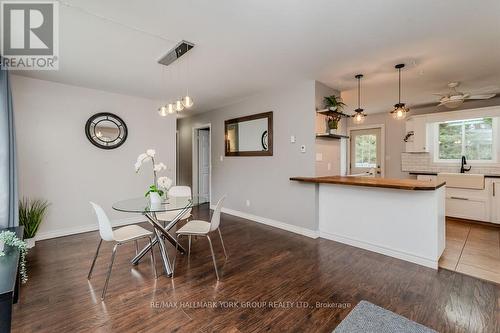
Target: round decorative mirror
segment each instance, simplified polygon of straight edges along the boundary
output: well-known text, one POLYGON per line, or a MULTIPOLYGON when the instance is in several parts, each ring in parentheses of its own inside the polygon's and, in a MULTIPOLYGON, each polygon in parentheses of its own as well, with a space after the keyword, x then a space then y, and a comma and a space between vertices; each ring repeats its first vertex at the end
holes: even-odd
POLYGON ((128 132, 125 122, 119 117, 110 113, 97 113, 89 118, 85 126, 86 135, 90 142, 97 147, 104 149, 113 149, 122 145, 126 140, 128 132))

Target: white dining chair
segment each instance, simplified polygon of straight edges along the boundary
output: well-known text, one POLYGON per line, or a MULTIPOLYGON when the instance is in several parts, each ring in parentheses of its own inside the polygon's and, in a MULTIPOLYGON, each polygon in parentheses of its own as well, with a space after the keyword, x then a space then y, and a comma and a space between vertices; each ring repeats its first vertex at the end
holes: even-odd
MULTIPOLYGON (((90 279, 103 240, 106 241, 115 243, 112 253, 111 260, 101 297, 101 300, 104 300, 114 261, 117 248, 120 245, 134 241, 137 255, 138 249, 138 245, 137 240, 144 238, 149 238, 150 245, 152 245, 152 240, 153 232, 150 231, 137 225, 130 225, 113 230, 109 218, 100 206, 92 202, 90 202, 97 216, 100 238, 101 238, 99 243, 87 277, 90 279)), ((151 247, 151 259, 154 270, 155 279, 157 278, 156 265, 154 256, 153 247, 151 247)))
MULTIPOLYGON (((222 236, 220 229, 220 217, 222 205, 226 197, 227 196, 223 196, 218 202, 214 211, 210 222, 199 220, 192 220, 187 222, 184 226, 177 230, 176 235, 176 241, 182 236, 187 236, 191 239, 191 236, 203 236, 207 238, 210 248, 217 280, 219 280, 219 276, 217 268, 216 261, 213 248, 211 239, 209 235, 211 232, 218 231, 220 238, 225 257, 227 260, 228 256, 224 244, 222 236)), ((172 279, 174 276, 175 264, 177 253, 176 251, 173 262, 173 266, 172 279)), ((175 249, 177 250, 177 244, 175 249)))
MULTIPOLYGON (((192 197, 191 187, 187 186, 174 186, 169 189, 168 193, 168 197, 192 197)), ((164 226, 166 222, 169 222, 175 219, 180 212, 173 210, 175 211, 171 211, 156 213, 157 219, 163 223, 164 226)), ((181 216, 179 220, 185 220, 191 217, 192 210, 190 209, 181 216)))

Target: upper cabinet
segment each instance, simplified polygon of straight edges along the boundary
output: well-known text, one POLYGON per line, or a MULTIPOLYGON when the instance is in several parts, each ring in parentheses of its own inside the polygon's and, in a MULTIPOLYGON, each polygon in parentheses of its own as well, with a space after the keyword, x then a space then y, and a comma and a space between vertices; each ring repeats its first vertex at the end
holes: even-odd
POLYGON ((413 153, 428 152, 429 150, 429 144, 427 138, 427 122, 426 117, 411 117, 406 122, 406 134, 404 139, 405 141, 405 151, 413 153))

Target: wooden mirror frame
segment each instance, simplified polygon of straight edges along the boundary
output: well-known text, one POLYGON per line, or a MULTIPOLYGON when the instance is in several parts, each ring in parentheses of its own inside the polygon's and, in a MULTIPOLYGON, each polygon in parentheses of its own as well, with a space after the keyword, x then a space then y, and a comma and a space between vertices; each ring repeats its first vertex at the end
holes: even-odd
POLYGON ((224 122, 225 136, 225 156, 273 156, 273 111, 269 111, 271 112, 266 112, 227 120, 224 122), (267 131, 268 137, 268 149, 265 151, 251 151, 235 152, 231 152, 229 149, 228 130, 228 126, 233 124, 253 120, 260 119, 264 119, 267 118, 268 122, 268 127, 267 131))

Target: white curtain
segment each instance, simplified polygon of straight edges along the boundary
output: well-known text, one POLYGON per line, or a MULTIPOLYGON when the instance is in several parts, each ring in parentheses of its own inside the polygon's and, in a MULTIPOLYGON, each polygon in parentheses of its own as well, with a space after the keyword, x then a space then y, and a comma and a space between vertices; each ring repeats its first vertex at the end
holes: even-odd
POLYGON ((8 71, 0 67, 0 229, 8 227, 18 226, 18 202, 17 179, 17 173, 14 126, 12 98, 8 71))

